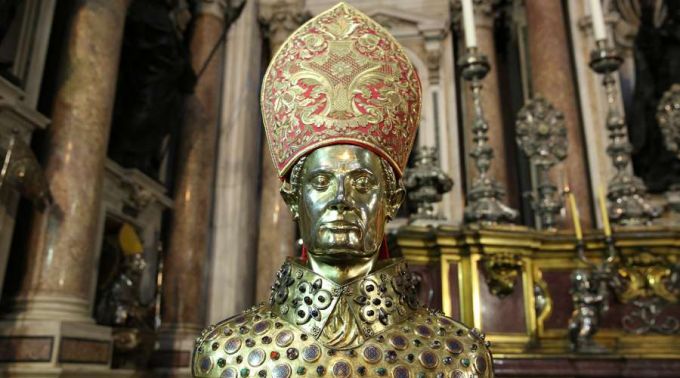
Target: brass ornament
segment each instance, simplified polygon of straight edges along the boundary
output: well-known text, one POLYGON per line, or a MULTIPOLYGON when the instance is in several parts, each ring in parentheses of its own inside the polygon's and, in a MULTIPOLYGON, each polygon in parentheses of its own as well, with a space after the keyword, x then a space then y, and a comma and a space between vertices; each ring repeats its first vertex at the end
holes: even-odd
POLYGON ((516 255, 508 253, 501 253, 485 256, 482 261, 482 266, 484 270, 486 282, 490 292, 500 298, 504 298, 512 293, 518 276, 521 272, 523 265, 521 259, 516 255))

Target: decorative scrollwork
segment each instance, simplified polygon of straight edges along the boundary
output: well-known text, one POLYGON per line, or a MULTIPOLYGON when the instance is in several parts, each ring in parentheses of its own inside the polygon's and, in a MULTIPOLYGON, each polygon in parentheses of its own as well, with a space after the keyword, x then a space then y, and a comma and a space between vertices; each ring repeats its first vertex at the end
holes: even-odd
POLYGON ((503 253, 486 256, 483 260, 483 266, 486 282, 491 293, 501 298, 503 298, 512 293, 518 276, 521 271, 523 265, 521 259, 516 255, 508 253, 503 253))
POLYGON ((665 145, 668 150, 675 153, 680 159, 680 84, 674 84, 669 90, 665 92, 657 108, 657 119, 664 138, 665 145))
POLYGON ((271 288, 270 301, 269 299, 270 304, 283 304, 288 297, 289 293, 289 287, 292 286, 295 281, 292 275, 292 269, 290 263, 286 262, 279 270, 276 275, 276 279, 274 283, 271 288))

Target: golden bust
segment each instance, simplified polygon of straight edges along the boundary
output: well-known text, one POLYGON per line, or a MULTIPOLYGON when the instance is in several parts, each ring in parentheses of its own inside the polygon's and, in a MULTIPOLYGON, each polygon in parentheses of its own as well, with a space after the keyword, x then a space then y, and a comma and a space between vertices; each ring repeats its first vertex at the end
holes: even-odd
POLYGON ((262 91, 263 120, 273 160, 283 181, 281 193, 298 223, 304 246, 303 258, 286 260, 276 277, 269 302, 207 328, 196 341, 192 370, 195 377, 351 377, 492 377, 492 361, 482 334, 437 312, 418 305, 415 282, 403 260, 386 258, 384 226, 395 215, 404 198, 401 176, 416 133, 420 108, 420 84, 414 68, 396 41, 378 24, 352 7, 342 3, 311 20, 296 31, 275 55, 265 76, 262 91))

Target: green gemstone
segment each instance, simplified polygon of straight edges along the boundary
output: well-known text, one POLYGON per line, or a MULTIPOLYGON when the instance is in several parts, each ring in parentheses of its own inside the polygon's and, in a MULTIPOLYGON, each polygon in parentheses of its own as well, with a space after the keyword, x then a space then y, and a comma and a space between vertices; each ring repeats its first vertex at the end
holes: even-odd
POLYGON ((242 368, 240 371, 241 378, 242 377, 248 377, 250 372, 248 368, 242 368))
POLYGON ((421 372, 420 371, 417 375, 417 378, 424 378, 426 377, 425 373, 421 372))
POLYGON ((470 360, 468 358, 465 358, 461 359, 461 364, 465 367, 469 367, 470 365, 470 360))
POLYGON ((387 370, 385 368, 381 367, 376 369, 376 373, 381 376, 385 375, 387 372, 387 370))
POLYGON ((306 371, 305 367, 301 366, 300 365, 297 369, 297 374, 300 375, 304 375, 306 371))

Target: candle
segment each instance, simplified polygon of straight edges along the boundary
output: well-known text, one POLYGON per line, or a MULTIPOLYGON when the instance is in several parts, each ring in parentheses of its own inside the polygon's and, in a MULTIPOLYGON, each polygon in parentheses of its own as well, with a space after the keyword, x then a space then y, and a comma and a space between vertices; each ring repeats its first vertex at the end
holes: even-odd
POLYGON ((564 189, 568 199, 572 216, 576 238, 580 242, 583 238, 580 220, 580 216, 579 211, 577 207, 575 198, 568 185, 564 189))
POLYGON ((602 7, 601 0, 590 0, 591 17, 593 26, 594 36, 596 41, 605 40, 607 39, 606 33, 605 22, 602 7))
POLYGON ((473 0, 462 0, 463 22, 466 47, 473 48, 477 46, 476 34, 474 17, 474 13, 473 0))
POLYGON ((604 233, 607 238, 611 237, 612 233, 611 228, 609 221, 608 212, 605 199, 605 193, 604 188, 601 184, 599 187, 599 202, 603 225, 604 233))

